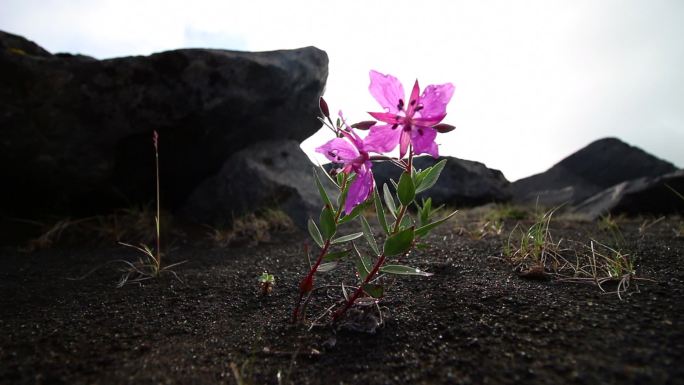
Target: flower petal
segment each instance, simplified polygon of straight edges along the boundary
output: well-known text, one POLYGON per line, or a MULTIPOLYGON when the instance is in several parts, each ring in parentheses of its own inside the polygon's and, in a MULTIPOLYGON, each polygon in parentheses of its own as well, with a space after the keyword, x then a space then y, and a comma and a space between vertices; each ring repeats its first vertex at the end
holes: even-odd
POLYGON ((339 138, 335 138, 321 146, 316 148, 315 151, 326 156, 327 159, 333 162, 340 163, 346 163, 351 161, 358 157, 360 154, 357 148, 346 140, 339 138))
POLYGON ((439 85, 430 85, 426 87, 420 99, 420 103, 424 106, 420 112, 422 118, 434 119, 442 115, 442 119, 446 114, 446 107, 453 95, 454 85, 450 83, 439 85))
POLYGON ((406 153, 408 148, 411 141, 410 138, 410 134, 402 129, 402 131, 400 139, 400 154, 399 159, 403 159, 406 153))
POLYGON ((370 167, 363 167, 358 173, 351 185, 349 189, 345 204, 345 213, 348 214, 358 205, 368 199, 373 189, 374 181, 372 171, 370 171, 370 167))
POLYGON ((426 117, 414 118, 413 120, 416 126, 427 127, 431 127, 436 125, 442 121, 446 115, 447 114, 443 114, 441 115, 435 115, 431 117, 426 117))
POLYGON ((369 134, 364 141, 364 149, 369 152, 382 153, 386 153, 392 151, 398 144, 400 135, 402 131, 402 126, 392 129, 393 125, 376 125, 372 127, 371 126, 369 134))
POLYGON ((415 110, 419 103, 419 95, 420 89, 419 84, 417 79, 416 78, 409 100, 409 104, 407 110, 407 115, 409 116, 413 116, 415 112, 415 110))
POLYGON ((391 124, 400 124, 404 121, 404 117, 396 114, 395 113, 373 112, 369 112, 370 115, 377 120, 380 121, 391 124))
POLYGON ((437 133, 435 129, 428 127, 414 127, 411 133, 411 141, 416 155, 423 154, 428 154, 435 158, 439 157, 437 143, 436 145, 435 140, 437 133))
POLYGON ((400 110, 399 105, 401 100, 403 100, 405 96, 403 87, 397 78, 390 75, 385 75, 371 69, 370 74, 371 83, 370 81, 369 90, 371 94, 387 112, 396 113, 400 110))

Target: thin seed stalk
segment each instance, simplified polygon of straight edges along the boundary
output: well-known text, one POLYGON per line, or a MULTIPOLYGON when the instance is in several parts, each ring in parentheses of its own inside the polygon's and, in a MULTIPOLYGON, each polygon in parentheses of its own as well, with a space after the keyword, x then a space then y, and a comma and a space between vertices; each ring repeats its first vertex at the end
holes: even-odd
POLYGON ((156 180, 156 209, 157 213, 156 222, 156 232, 157 254, 156 262, 157 266, 157 271, 159 271, 161 266, 160 229, 160 193, 159 160, 158 148, 155 142, 155 158, 156 180))

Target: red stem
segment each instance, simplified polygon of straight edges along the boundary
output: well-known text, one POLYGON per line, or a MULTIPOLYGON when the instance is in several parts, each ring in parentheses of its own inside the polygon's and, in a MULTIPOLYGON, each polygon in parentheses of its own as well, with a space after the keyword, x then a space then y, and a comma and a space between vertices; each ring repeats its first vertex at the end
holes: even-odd
MULTIPOLYGON (((294 311, 293 312, 293 322, 297 321, 301 307, 301 303, 303 298, 306 293, 311 291, 313 284, 313 277, 318 268, 331 245, 331 240, 327 239, 315 263, 311 268, 310 271, 304 279, 300 283, 300 296, 294 311)), ((337 224, 341 215, 343 206, 340 204, 334 218, 335 224, 337 224)), ((343 192, 348 181, 348 174, 344 174, 344 177, 341 188, 341 192, 343 192)))
POLYGON ((363 292, 363 287, 370 282, 377 273, 384 262, 386 257, 382 254, 376 263, 373 268, 364 281, 357 289, 354 293, 345 304, 344 306, 334 313, 333 317, 333 321, 337 320, 340 317, 349 309, 363 292))
POLYGON ((300 295, 297 304, 293 313, 293 322, 296 322, 298 318, 302 300, 304 296, 307 292, 311 291, 311 287, 306 287, 312 285, 313 276, 317 270, 328 250, 331 244, 331 240, 327 240, 324 245, 316 261, 305 278, 303 278, 299 285, 300 289, 300 295), (308 286, 307 282, 312 282, 308 286))
MULTIPOLYGON (((364 281, 357 289, 349 300, 345 304, 345 305, 333 314, 333 321, 339 319, 354 303, 363 292, 363 287, 371 281, 377 273, 384 262, 386 258, 383 252, 371 271, 367 276, 364 281)), ((403 205, 399 214, 398 214, 393 234, 397 232, 401 221, 406 212, 407 207, 403 205)), ((410 175, 412 171, 413 152, 412 145, 409 149, 409 156, 405 171, 410 175)))

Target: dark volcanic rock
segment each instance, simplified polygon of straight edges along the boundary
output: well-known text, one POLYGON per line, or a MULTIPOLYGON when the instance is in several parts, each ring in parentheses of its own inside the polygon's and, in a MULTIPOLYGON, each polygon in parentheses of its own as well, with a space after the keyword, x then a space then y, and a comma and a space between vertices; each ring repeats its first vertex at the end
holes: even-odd
POLYGON ((566 203, 578 203, 607 188, 628 180, 644 177, 656 177, 677 170, 674 165, 651 155, 636 147, 631 146, 615 138, 605 138, 594 142, 564 159, 543 173, 534 175, 511 183, 510 190, 513 196, 513 200, 519 203, 534 203, 538 198, 541 205, 550 206, 566 203))
MULTIPOLYGON (((233 217, 262 208, 278 207, 291 217, 298 226, 304 228, 309 217, 319 217, 322 202, 317 190, 312 172, 313 164, 299 146, 298 142, 281 140, 258 143, 234 154, 228 159, 217 175, 204 181, 191 195, 183 211, 186 216, 200 223, 218 225, 230 223, 233 217)), ((327 182, 326 178, 322 176, 322 182, 327 182)))
MULTIPOLYGON (((510 183, 499 170, 489 169, 482 163, 450 157, 441 157, 437 159, 427 156, 414 158, 414 166, 418 169, 424 169, 433 165, 443 159, 447 159, 446 165, 436 185, 421 195, 431 197, 436 204, 449 204, 457 207, 468 206, 474 206, 494 202, 504 202, 510 200, 510 196, 506 189, 510 183)), ((391 187, 390 178, 398 181, 401 172, 399 168, 388 162, 376 162, 373 167, 377 186, 381 189, 385 182, 391 187)))
POLYGON ((0 176, 4 182, 0 194, 0 213, 24 217, 38 213, 84 214, 153 200, 154 194, 154 158, 151 141, 153 129, 160 133, 160 148, 162 203, 171 208, 179 207, 200 182, 216 173, 231 154, 257 141, 277 139, 304 140, 321 126, 317 120, 318 102, 327 78, 327 54, 315 48, 253 53, 203 49, 187 49, 164 52, 145 57, 127 57, 99 61, 85 56, 53 55, 22 37, 0 32, 0 176))
POLYGON ((603 214, 625 214, 629 215, 648 214, 661 214, 684 213, 684 200, 671 190, 672 189, 684 195, 684 170, 679 170, 656 178, 644 177, 618 184, 595 195, 581 203, 571 210, 575 213, 593 219, 599 218, 603 214))

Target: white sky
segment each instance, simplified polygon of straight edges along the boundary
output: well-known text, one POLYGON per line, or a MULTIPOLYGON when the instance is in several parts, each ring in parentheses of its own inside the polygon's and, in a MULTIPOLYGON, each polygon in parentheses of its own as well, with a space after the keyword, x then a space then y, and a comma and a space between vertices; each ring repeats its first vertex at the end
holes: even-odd
MULTIPOLYGON (((441 154, 479 161, 502 170, 510 181, 542 171, 593 140, 613 135, 682 167, 684 157, 684 1, 674 0, 487 1, 425 0, 416 1, 352 0, 334 2, 322 0, 271 1, 255 0, 144 1, 125 0, 0 0, 0 29, 25 36, 52 52, 77 52, 100 58, 150 53, 185 47, 206 47, 254 51, 292 48, 313 45, 325 50, 331 58, 326 96, 332 110, 342 109, 351 121, 369 120, 365 112, 381 110, 368 93, 368 70, 373 69, 398 76, 408 90, 417 77, 423 87, 432 83, 452 82, 456 88, 445 122, 457 126, 457 130, 437 137, 441 154)), ((311 155, 313 148, 330 138, 324 129, 301 146, 311 155)))

